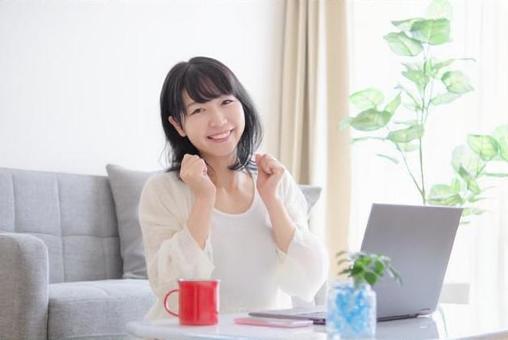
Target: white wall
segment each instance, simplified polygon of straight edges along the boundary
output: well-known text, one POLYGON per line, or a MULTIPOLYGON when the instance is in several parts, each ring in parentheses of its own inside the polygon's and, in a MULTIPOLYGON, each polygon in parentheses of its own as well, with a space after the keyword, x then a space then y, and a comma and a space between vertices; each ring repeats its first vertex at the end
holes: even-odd
POLYGON ((146 170, 160 169, 165 166, 164 137, 160 121, 158 102, 161 85, 168 71, 175 63, 197 55, 205 55, 218 58, 234 71, 252 96, 263 118, 265 133, 263 149, 277 156, 278 139, 277 135, 282 47, 284 0, 180 0, 158 1, 135 0, 113 1, 67 1, 61 0, 39 1, 13 1, 0 1, 0 167, 6 167, 91 174, 105 174, 104 166, 108 163, 116 163, 133 169, 146 170))

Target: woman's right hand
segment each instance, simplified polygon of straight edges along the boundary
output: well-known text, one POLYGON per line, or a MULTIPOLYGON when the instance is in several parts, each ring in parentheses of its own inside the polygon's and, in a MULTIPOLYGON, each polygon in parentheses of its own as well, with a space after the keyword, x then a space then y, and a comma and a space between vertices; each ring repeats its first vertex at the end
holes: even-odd
POLYGON ((193 193, 198 197, 202 197, 215 200, 216 188, 208 175, 206 163, 203 159, 196 155, 185 154, 181 163, 180 176, 184 183, 188 185, 193 193))

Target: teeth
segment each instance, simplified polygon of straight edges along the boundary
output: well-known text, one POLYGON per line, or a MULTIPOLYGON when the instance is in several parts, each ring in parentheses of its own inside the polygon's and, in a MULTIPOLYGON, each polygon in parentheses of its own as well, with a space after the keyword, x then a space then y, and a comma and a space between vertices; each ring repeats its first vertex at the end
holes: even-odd
POLYGON ((210 136, 209 137, 209 138, 214 139, 221 139, 227 137, 230 133, 230 131, 226 131, 228 132, 225 132, 221 134, 210 136))

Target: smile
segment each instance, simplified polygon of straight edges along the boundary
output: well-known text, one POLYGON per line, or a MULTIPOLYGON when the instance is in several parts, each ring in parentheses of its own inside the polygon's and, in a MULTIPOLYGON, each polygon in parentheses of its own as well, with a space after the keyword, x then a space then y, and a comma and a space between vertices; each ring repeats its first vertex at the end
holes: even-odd
POLYGON ((223 132, 209 136, 207 138, 216 142, 221 142, 226 141, 231 134, 232 130, 228 130, 228 131, 223 132))

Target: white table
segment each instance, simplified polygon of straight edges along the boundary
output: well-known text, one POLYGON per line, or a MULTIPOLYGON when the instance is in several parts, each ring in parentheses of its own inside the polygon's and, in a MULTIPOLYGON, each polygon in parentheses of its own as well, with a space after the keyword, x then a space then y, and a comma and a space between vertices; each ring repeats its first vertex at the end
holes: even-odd
MULTIPOLYGON (((502 315, 499 309, 486 313, 470 305, 461 305, 443 304, 435 313, 429 316, 402 320, 379 322, 377 326, 376 339, 473 339, 508 339, 508 315, 502 315)), ((233 324, 233 318, 247 316, 243 314, 224 314, 220 316, 219 324, 214 326, 179 326, 178 319, 151 321, 139 321, 127 323, 127 329, 130 335, 141 338, 145 337, 161 339, 288 339, 296 340, 303 339, 327 339, 325 326, 313 326, 295 329, 289 329, 253 326, 233 324)))

